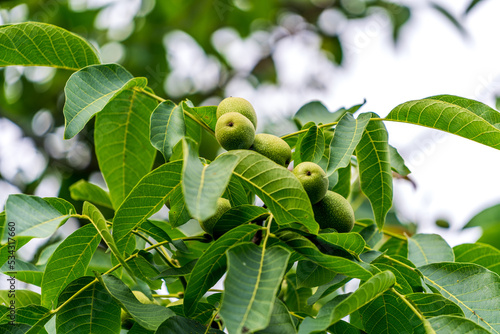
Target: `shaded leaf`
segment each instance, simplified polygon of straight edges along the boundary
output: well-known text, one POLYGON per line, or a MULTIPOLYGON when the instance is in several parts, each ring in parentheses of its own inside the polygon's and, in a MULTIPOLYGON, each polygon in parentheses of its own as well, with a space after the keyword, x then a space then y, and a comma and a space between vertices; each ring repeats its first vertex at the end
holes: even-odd
POLYGON ((139 325, 149 330, 156 330, 166 319, 175 315, 175 313, 166 307, 154 304, 144 304, 138 301, 130 289, 119 279, 111 275, 103 275, 100 280, 108 292, 117 301, 121 308, 125 309, 139 325))
POLYGON ((265 329, 255 332, 257 334, 293 334, 297 333, 293 320, 291 316, 283 302, 276 298, 274 302, 273 308, 269 324, 265 329))
POLYGON ((213 237, 216 239, 232 229, 237 226, 249 223, 256 220, 264 220, 270 215, 266 208, 250 205, 240 205, 242 206, 233 207, 224 213, 215 224, 213 228, 213 237))
POLYGON ((306 260, 298 261, 296 271, 297 279, 297 283, 298 287, 310 287, 310 288, 322 285, 327 283, 331 281, 337 274, 334 272, 318 265, 316 263, 306 260))
POLYGON ((213 328, 207 329, 207 327, 194 320, 186 318, 179 316, 172 316, 160 325, 154 334, 176 334, 180 333, 201 334, 223 334, 224 332, 213 328))
POLYGON ((321 102, 317 101, 313 101, 304 105, 298 110, 294 116, 294 120, 299 123, 299 126, 302 126, 311 121, 317 124, 323 123, 323 124, 335 122, 341 118, 341 117, 348 111, 342 108, 341 110, 331 113, 328 110, 321 102))
POLYGON ((190 316, 195 312, 197 303, 202 296, 222 277, 226 270, 226 250, 233 245, 251 240, 255 234, 261 227, 254 225, 244 225, 237 227, 225 234, 209 246, 209 247, 198 260, 190 275, 185 292, 184 301, 184 311, 186 315, 190 316))
POLYGON ((187 101, 182 101, 182 108, 184 112, 194 116, 198 119, 202 121, 209 129, 215 131, 215 127, 217 120, 216 116, 216 112, 217 106, 209 106, 195 107, 187 101))
POLYGON ((27 66, 47 66, 71 70, 77 70, 86 66, 100 63, 99 58, 91 44, 82 38, 62 28, 49 24, 34 22, 28 22, 24 23, 0 26, 0 45, 2 52, 0 55, 0 66, 18 65, 27 66))
POLYGON ((390 145, 389 146, 390 158, 391 166, 392 170, 393 170, 402 176, 406 176, 410 174, 411 172, 405 164, 404 160, 397 150, 397 149, 390 145))
POLYGON ((409 300, 415 305, 422 314, 424 316, 428 318, 437 316, 442 315, 453 315, 463 317, 464 314, 461 308, 455 303, 439 294, 425 293, 413 293, 404 296, 409 300))
POLYGON ((330 326, 356 310, 362 307, 376 298, 395 284, 395 277, 392 272, 386 271, 375 275, 368 280, 354 292, 347 296, 340 296, 325 304, 320 310, 315 319, 308 317, 304 319, 299 328, 299 334, 304 334, 318 332, 325 330, 330 326), (338 299, 339 297, 343 299, 339 303, 338 299))
POLYGON ((85 333, 107 333, 111 334, 120 332, 121 323, 120 316, 121 308, 111 297, 107 291, 98 281, 87 288, 88 283, 94 282, 95 278, 86 276, 87 277, 81 277, 71 282, 64 290, 58 298, 58 304, 60 305, 84 288, 85 288, 78 296, 67 303, 56 315, 56 328, 58 333, 72 334, 85 333))
POLYGON ((300 161, 303 162, 308 161, 312 162, 317 163, 322 159, 323 153, 325 149, 325 138, 322 129, 315 125, 310 127, 302 138, 300 144, 300 161))
POLYGON ((182 225, 189 221, 191 217, 188 211, 183 192, 182 187, 176 187, 172 194, 170 195, 169 199, 170 203, 169 218, 169 222, 172 228, 174 228, 182 225))

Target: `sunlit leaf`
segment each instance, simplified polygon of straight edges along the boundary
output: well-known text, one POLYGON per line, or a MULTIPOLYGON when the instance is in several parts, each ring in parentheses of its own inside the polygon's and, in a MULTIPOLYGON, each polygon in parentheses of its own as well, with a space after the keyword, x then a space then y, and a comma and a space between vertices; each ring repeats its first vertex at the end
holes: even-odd
POLYGON ((251 205, 242 205, 235 207, 231 208, 223 214, 215 224, 212 232, 215 239, 219 238, 221 236, 225 233, 229 231, 233 228, 237 226, 249 223, 255 220, 263 220, 269 216, 269 212, 265 208, 251 205))
POLYGON ((482 266, 500 275, 500 250, 490 245, 478 243, 472 244, 464 244, 458 245, 453 248, 453 251, 455 255, 455 262, 463 262, 474 263, 482 266))
POLYGON ((315 125, 310 127, 302 138, 300 142, 300 148, 299 146, 300 154, 300 162, 308 161, 312 162, 317 163, 322 159, 323 153, 325 149, 325 138, 322 129, 315 125))
POLYGON ((453 250, 441 236, 436 234, 417 234, 408 239, 408 259, 414 263, 418 267, 428 264, 440 262, 453 262, 454 260, 453 250))
POLYGON ((0 47, 2 51, 0 54, 0 66, 18 65, 27 66, 48 66, 71 70, 77 70, 86 66, 100 63, 99 57, 92 45, 82 38, 62 28, 53 25, 37 22, 26 22, 24 23, 0 26, 0 47))
POLYGON ((432 328, 436 334, 453 334, 457 333, 478 334, 487 334, 491 333, 479 325, 472 321, 461 317, 448 315, 443 315, 434 317, 427 320, 432 328))
POLYGON ((109 193, 98 186, 94 184, 88 182, 84 180, 81 180, 71 185, 69 189, 72 199, 82 201, 88 201, 94 204, 102 206, 107 208, 114 209, 110 199, 109 193))
POLYGON ((181 106, 176 106, 172 101, 168 100, 167 101, 160 103, 153 112, 151 116, 150 135, 150 139, 153 146, 163 154, 165 161, 169 161, 170 157, 172 154, 173 148, 184 136, 186 132, 186 127, 184 121, 183 111, 181 106))
POLYGON ((416 306, 423 316, 428 317, 433 317, 441 315, 452 315, 464 317, 464 313, 460 307, 452 301, 446 298, 439 294, 425 293, 413 293, 404 296, 409 300, 416 306))

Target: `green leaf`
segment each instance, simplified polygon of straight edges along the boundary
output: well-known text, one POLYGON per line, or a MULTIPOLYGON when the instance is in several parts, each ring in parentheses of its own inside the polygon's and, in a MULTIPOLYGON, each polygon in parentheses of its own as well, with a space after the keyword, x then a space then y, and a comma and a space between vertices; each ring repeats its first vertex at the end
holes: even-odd
POLYGON ((433 8, 439 13, 443 15, 462 35, 467 35, 467 32, 465 28, 459 20, 448 10, 439 4, 431 2, 430 4, 431 8, 433 8))
POLYGON ((131 232, 149 217, 161 209, 167 199, 179 185, 180 188, 182 161, 175 161, 163 165, 152 171, 143 177, 132 190, 118 209, 113 220, 113 233, 118 249, 124 251, 127 238, 131 232))
POLYGON ((31 327, 29 325, 25 324, 17 324, 13 325, 9 324, 4 324, 6 325, 0 325, 0 331, 5 334, 24 334, 28 332, 31 327))
MULTIPOLYGON (((366 195, 370 201, 373 210, 376 223, 380 231, 383 227, 387 213, 392 205, 392 198, 393 194, 392 185, 392 175, 388 145, 388 134, 383 122, 371 120, 368 124, 356 149, 356 154, 358 161, 361 189, 366 195)), ((378 116, 372 113, 373 118, 378 116)))
POLYGON ((491 333, 479 325, 470 320, 460 317, 448 315, 442 315, 440 316, 434 317, 427 320, 432 328, 433 328, 436 334, 454 334, 458 333, 477 334, 487 334, 491 333))
MULTIPOLYGON (((63 214, 40 197, 24 195, 25 194, 15 194, 8 197, 5 207, 6 209, 6 221, 15 223, 15 235, 17 238, 23 236, 28 237, 45 238, 51 236, 57 229, 61 225, 70 217, 70 213, 63 214)), ((3 235, 3 242, 7 241, 9 236, 9 230, 6 228, 3 235)))
POLYGON ((315 293, 307 300, 307 305, 312 305, 322 298, 326 297, 336 291, 352 279, 342 275, 336 275, 331 281, 326 284, 319 286, 315 293))
POLYGON ((420 273, 416 269, 414 264, 405 257, 397 255, 391 255, 391 257, 381 257, 374 261, 372 264, 376 265, 380 263, 388 265, 401 273, 410 285, 414 291, 423 291, 422 285, 422 281, 420 273), (413 267, 415 269, 409 269, 413 267))
POLYGON ((414 263, 418 267, 428 264, 440 262, 454 262, 454 257, 453 250, 441 236, 436 234, 417 234, 408 239, 408 259, 414 263))
POLYGON ((168 100, 167 101, 160 103, 153 112, 151 116, 150 135, 150 139, 153 146, 163 154, 165 161, 169 161, 172 154, 173 148, 186 134, 186 127, 184 121, 183 111, 181 106, 177 106, 172 101, 168 100))
POLYGON ((194 320, 185 318, 180 316, 172 316, 160 325, 154 334, 176 334, 180 333, 201 334, 222 334, 225 333, 217 329, 211 328, 207 329, 207 327, 194 320))
POLYGON ((182 108, 185 114, 186 113, 194 116, 205 124, 211 130, 215 131, 215 126, 217 122, 216 113, 217 106, 211 106, 193 107, 189 101, 182 101, 182 108))
POLYGON ((367 264, 350 260, 343 257, 323 254, 318 250, 317 246, 306 238, 297 233, 289 231, 276 232, 277 237, 293 250, 300 254, 305 258, 323 267, 324 268, 349 277, 366 280, 372 277, 372 273, 368 270, 372 267, 367 264))
POLYGON ((84 180, 80 180, 69 187, 71 198, 75 200, 82 201, 88 201, 94 204, 107 208, 114 209, 110 199, 109 193, 98 186, 94 184, 88 182, 84 180))
POLYGON ((213 237, 216 239, 232 229, 237 226, 249 223, 256 220, 264 220, 270 215, 266 208, 250 205, 240 205, 242 206, 233 207, 224 213, 215 224, 213 228, 213 237))
POLYGON ((407 258, 408 254, 408 243, 406 239, 403 239, 392 237, 386 241, 379 249, 381 252, 385 252, 385 254, 391 256, 395 255, 402 256, 402 257, 407 258))
POLYGON ((130 267, 133 271, 136 277, 147 284, 152 290, 157 290, 161 289, 162 281, 154 278, 160 273, 150 262, 148 262, 144 256, 144 253, 149 254, 149 253, 142 251, 139 252, 140 255, 128 261, 130 267))
POLYGON ((313 309, 306 301, 312 296, 312 289, 303 287, 299 288, 297 285, 296 273, 288 273, 285 278, 286 283, 285 288, 286 286, 283 296, 281 297, 289 310, 296 313, 305 314, 311 314, 316 313, 313 309))
POLYGON ((414 333, 413 328, 423 324, 416 315, 403 300, 390 291, 389 290, 362 308, 360 309, 360 313, 365 332, 370 333, 414 333))
POLYGON ((16 280, 35 285, 40 286, 42 281, 43 271, 31 263, 25 262, 19 259, 15 259, 15 264, 13 267, 8 261, 1 267, 0 271, 6 275, 14 275, 16 278, 16 280), (11 269, 15 267, 15 271, 11 269))
POLYGON ((88 287, 86 287, 89 283, 93 282, 96 278, 85 276, 87 277, 81 277, 71 282, 64 290, 58 298, 59 306, 84 288, 82 292, 79 293, 78 297, 68 302, 56 315, 56 327, 58 333, 72 334, 85 333, 107 333, 111 334, 120 332, 121 322, 120 316, 121 308, 109 295, 106 289, 99 283, 95 283, 88 287))
POLYGON ((240 159, 233 172, 245 186, 253 192, 265 203, 267 207, 273 214, 280 227, 297 227, 301 225, 305 227, 310 233, 317 233, 320 227, 315 220, 310 201, 299 180, 286 168, 278 165, 269 159, 258 153, 248 150, 235 150, 224 154, 237 155, 240 159))
POLYGON ((453 315, 463 317, 464 314, 461 308, 455 303, 439 294, 425 293, 413 293, 404 296, 409 300, 415 305, 422 314, 424 316, 427 318, 433 317, 441 315, 453 315))
POLYGON ((20 65, 23 66, 48 66, 71 70, 77 70, 86 66, 100 63, 99 58, 91 44, 82 38, 66 30, 56 26, 48 24, 35 22, 22 23, 3 26, 0 27, 0 47, 2 50, 0 57, 0 66, 20 65))
POLYGON ((113 207, 117 209, 140 179, 150 171, 154 161, 156 152, 149 140, 149 123, 152 111, 158 103, 148 96, 131 89, 126 89, 116 93, 116 98, 109 102, 96 117, 94 138, 96 154, 100 169, 108 186, 113 207))
POLYGON ((311 288, 325 284, 331 281, 337 274, 334 272, 318 265, 316 263, 306 260, 300 260, 297 264, 296 272, 297 278, 297 287, 309 287, 311 288))
POLYGON ((341 118, 341 117, 348 111, 342 108, 341 110, 331 113, 328 110, 321 102, 317 101, 313 101, 306 104, 300 108, 294 116, 294 120, 299 123, 299 126, 302 126, 311 121, 317 124, 323 123, 323 124, 335 122, 341 118))
POLYGON ((487 208, 475 215, 463 228, 469 228, 478 226, 483 228, 483 231, 491 227, 496 229, 500 222, 500 203, 487 208))
POLYGON ((169 222, 172 228, 174 228, 182 225, 189 221, 191 217, 187 209, 186 203, 184 199, 184 195, 181 187, 176 187, 172 194, 171 194, 169 199, 170 203, 169 218, 169 222))
POLYGON ((345 198, 349 197, 351 190, 351 167, 350 163, 347 167, 339 169, 336 173, 331 174, 329 178, 329 189, 341 195, 345 198))
POLYGON ((165 270, 160 273, 155 277, 152 279, 157 279, 167 277, 173 277, 189 275, 192 271, 195 265, 198 260, 194 260, 190 262, 189 262, 181 267, 182 268, 169 268, 165 270))
POLYGON ((406 176, 410 174, 411 172, 405 164, 404 160, 399 153, 396 148, 390 145, 389 146, 390 158, 391 166, 392 170, 401 175, 402 176, 406 176))
POLYGON ((317 239, 325 243, 332 245, 337 245, 354 254, 358 254, 358 255, 362 253, 366 245, 364 240, 360 234, 354 232, 344 233, 339 233, 333 232, 335 233, 320 233, 317 237, 317 239))
POLYGON ((474 7, 482 1, 483 0, 472 0, 465 11, 464 15, 468 14, 474 7))
MULTIPOLYGON (((33 304, 40 305, 40 294, 30 290, 22 290, 16 289, 16 307, 21 307, 33 304)), ((9 297, 9 290, 0 290, 0 304, 9 305, 10 303, 11 297, 9 297)))
POLYGON ((229 333, 239 333, 244 330, 252 332, 266 328, 270 321, 272 311, 277 292, 286 268, 290 252, 278 246, 267 249, 249 242, 237 245, 228 250, 228 272, 224 284, 225 288, 220 311, 221 316, 229 333))
POLYGON ((373 265, 381 271, 391 271, 394 275, 396 278, 396 282, 394 288, 396 291, 404 295, 409 294, 413 292, 412 288, 406 279, 406 278, 402 273, 392 266, 382 263, 376 263, 373 265))
POLYGON ((350 323, 343 321, 339 321, 333 325, 328 328, 328 332, 332 333, 345 334, 359 334, 363 333, 362 331, 355 326, 350 323))
POLYGON ((201 163, 197 154, 189 145, 186 141, 183 142, 184 150, 184 159, 182 179, 182 186, 185 200, 189 212, 192 217, 200 221, 204 221, 212 216, 216 213, 216 205, 217 201, 223 194, 228 184, 233 170, 238 162, 238 157, 231 155, 221 155, 208 166, 201 163))
POLYGON ((100 111, 114 98, 121 92, 126 89, 134 87, 144 88, 147 83, 145 78, 135 78, 121 66, 117 64, 105 64, 103 65, 94 65, 86 67, 71 75, 67 82, 64 90, 66 99, 63 112, 66 120, 64 138, 68 139, 73 137, 84 128, 85 124, 89 121, 92 116, 100 111))
POLYGON ((338 299, 334 299, 323 306, 315 319, 308 317, 304 319, 299 328, 299 334, 305 334, 319 332, 325 330, 330 326, 356 310, 362 307, 379 296, 390 288, 395 284, 395 277, 393 273, 389 271, 384 271, 373 276, 362 285, 354 292, 346 297, 342 296, 343 299, 338 303, 338 299))
POLYGON ((139 325, 149 330, 156 330, 166 319, 175 315, 175 313, 166 307, 154 304, 144 304, 138 301, 130 289, 119 279, 111 275, 103 275, 100 280, 108 292, 117 301, 121 308, 125 309, 139 325))
POLYGON ((228 199, 230 201, 231 207, 241 206, 239 205, 253 204, 248 200, 247 192, 237 177, 233 176, 230 179, 228 186, 225 193, 224 193, 223 197, 228 199))
POLYGON ((276 298, 274 302, 273 308, 269 324, 265 329, 255 332, 257 334, 296 334, 297 332, 292 318, 289 312, 283 302, 276 298))
MULTIPOLYGON (((29 305, 21 307, 15 309, 15 324, 23 324, 33 326, 42 321, 48 321, 51 317, 48 309, 45 308, 39 305, 29 305)), ((0 324, 6 324, 13 320, 11 317, 11 313, 7 311, 0 319, 0 324)), ((1 325, 0 327, 0 332, 5 333, 5 332, 1 330, 1 325)), ((46 333, 44 330, 39 333, 46 333)), ((42 326, 38 325, 37 327, 41 328, 42 326)), ((12 323, 8 325, 12 327, 12 323)))
POLYGON ((500 150, 500 113, 486 105, 480 102, 460 97, 449 95, 438 95, 419 100, 410 101, 399 105, 390 112, 385 119, 421 125, 455 134, 500 150))
POLYGON ((330 147, 330 157, 327 169, 327 175, 331 175, 337 170, 349 166, 350 164, 351 157, 356 147, 360 141, 365 130, 372 115, 371 113, 360 114, 356 120, 353 115, 347 112, 340 120, 335 129, 334 135, 330 147))
POLYGON ((322 159, 323 153, 325 149, 325 138, 322 129, 315 125, 307 130, 300 143, 300 162, 308 161, 312 162, 317 163, 322 159))
POLYGON ((113 238, 110 233, 108 228, 104 217, 100 211, 93 205, 88 202, 84 202, 83 209, 83 214, 88 216, 90 221, 98 232, 101 237, 105 242, 113 255, 118 261, 122 266, 125 269, 134 277, 133 272, 128 265, 117 247, 113 238))
POLYGON ((482 266, 500 275, 500 250, 487 244, 475 243, 473 244, 462 244, 454 247, 453 250, 455 257, 455 262, 463 262, 474 263, 482 266))
POLYGON ((500 305, 500 277, 496 274, 476 264, 450 263, 440 263, 430 264, 419 268, 420 272, 424 275, 426 284, 430 285, 436 289, 445 297, 451 300, 460 306, 464 312, 465 317, 479 324, 488 330, 494 333, 500 333, 500 312, 498 312, 498 305, 500 305))
POLYGON ((199 259, 196 264, 189 278, 185 292, 184 301, 184 311, 186 315, 191 316, 195 311, 198 300, 222 277, 226 270, 226 250, 230 247, 238 243, 250 241, 256 233, 261 227, 254 225, 242 225, 225 234, 216 241, 212 243, 199 259))

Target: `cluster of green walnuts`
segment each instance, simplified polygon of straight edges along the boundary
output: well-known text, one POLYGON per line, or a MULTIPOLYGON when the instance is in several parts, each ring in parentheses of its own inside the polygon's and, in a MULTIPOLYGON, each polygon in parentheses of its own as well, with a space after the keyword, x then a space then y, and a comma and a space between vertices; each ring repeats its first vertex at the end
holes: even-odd
MULTIPOLYGON (((249 101, 239 97, 228 97, 218 104, 216 113, 217 121, 215 131, 215 136, 221 147, 228 151, 238 149, 249 149, 260 153, 281 166, 288 167, 292 158, 291 148, 282 138, 269 134, 256 134, 257 118, 254 108, 249 101)), ((332 228, 341 233, 350 232, 353 228, 355 219, 353 210, 348 201, 341 195, 329 190, 329 180, 324 170, 314 162, 302 162, 293 168, 293 173, 301 183, 309 197, 313 208, 314 216, 321 229, 332 228)), ((231 208, 228 199, 220 198, 217 203, 216 213, 208 219, 200 223, 201 227, 208 233, 212 231, 215 224, 224 213, 231 208)))

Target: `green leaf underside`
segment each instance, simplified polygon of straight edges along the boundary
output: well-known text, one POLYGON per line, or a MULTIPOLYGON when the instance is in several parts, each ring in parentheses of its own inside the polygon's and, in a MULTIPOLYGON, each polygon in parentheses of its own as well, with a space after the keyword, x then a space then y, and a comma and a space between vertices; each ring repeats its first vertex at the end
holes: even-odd
POLYGON ((277 233, 278 238, 293 250, 300 254, 305 258, 319 265, 324 268, 349 277, 366 280, 372 277, 372 273, 367 269, 371 269, 369 265, 364 263, 352 261, 342 257, 323 254, 318 250, 317 246, 306 238, 295 232, 284 231, 277 233))
MULTIPOLYGON (((42 238, 51 236, 57 229, 62 224, 71 216, 68 214, 63 214, 40 197, 32 196, 21 194, 15 194, 8 197, 5 207, 6 209, 6 221, 11 222, 15 222, 16 226, 16 237, 22 237, 20 236, 42 238)), ((8 241, 8 229, 4 229, 3 242, 8 241)))
POLYGON ((311 233, 317 233, 319 229, 319 225, 315 222, 310 201, 300 182, 290 171, 258 153, 247 150, 235 150, 225 154, 237 155, 240 159, 233 172, 246 187, 250 189, 263 201, 274 216, 280 227, 296 227, 302 225, 311 233))
POLYGON ((42 305, 50 309, 57 305, 57 299, 62 290, 72 281, 84 275, 92 257, 101 239, 100 235, 92 224, 88 224, 78 229, 65 239, 59 246, 49 260, 45 269, 41 288, 42 290, 42 305))
POLYGON ((234 168, 238 162, 238 157, 231 155, 221 155, 208 166, 202 164, 195 150, 185 141, 183 142, 184 150, 184 159, 182 181, 182 185, 185 201, 189 212, 192 217, 200 221, 204 221, 212 216, 216 213, 216 205, 217 201, 223 194, 228 184, 234 168))
POLYGON ((415 264, 416 267, 439 262, 454 262, 454 257, 453 250, 441 236, 436 234, 417 234, 408 239, 408 259, 415 264))
POLYGON ((464 227, 463 229, 478 226, 483 227, 483 231, 491 227, 497 227, 500 222, 500 203, 487 208, 475 215, 464 227))
POLYGON ((413 293, 404 296, 409 300, 415 305, 422 314, 424 316, 427 318, 433 317, 441 315, 451 315, 463 317, 464 314, 461 308, 455 303, 439 294, 425 293, 413 293))
POLYGON ((84 39, 68 31, 56 26, 48 24, 35 22, 22 23, 3 26, 0 27, 0 47, 2 51, 0 54, 0 66, 18 65, 25 66, 47 66, 71 70, 77 70, 86 66, 101 63, 93 47, 84 39))
POLYGON ((232 247, 228 252, 228 272, 224 283, 225 289, 220 312, 229 333, 238 333, 244 328, 251 332, 263 329, 269 324, 276 294, 284 274, 290 253, 289 251, 278 246, 267 249, 248 242, 232 247))
POLYGON ((325 149, 325 137, 322 129, 315 125, 307 130, 300 143, 300 161, 308 161, 312 162, 317 163, 322 159, 323 153, 325 149))
MULTIPOLYGON (((72 334, 85 333, 119 333, 121 325, 120 315, 121 309, 119 305, 113 300, 105 288, 99 283, 94 283, 63 307, 56 315, 56 328, 58 333, 72 334)), ((95 279, 87 276, 78 278, 67 286, 59 297, 59 305, 66 301, 95 279)))
POLYGON ((184 121, 183 111, 181 106, 177 106, 171 101, 166 101, 159 104, 153 112, 151 116, 150 135, 150 140, 153 146, 162 153, 165 161, 169 161, 172 154, 173 148, 186 134, 186 127, 184 121))
POLYGON ((302 126, 311 121, 317 124, 323 123, 323 124, 335 122, 341 118, 348 110, 342 109, 336 112, 331 113, 321 102, 317 101, 313 101, 306 104, 300 108, 294 116, 294 120, 299 122, 301 127, 302 126))
POLYGON ((194 320, 185 318, 180 316, 172 316, 160 325, 154 334, 177 334, 181 333, 200 334, 222 334, 225 333, 217 329, 211 328, 207 330, 207 327, 194 320))
POLYGON ((266 219, 269 215, 268 211, 265 208, 251 205, 242 205, 235 207, 231 208, 223 214, 214 226, 213 230, 213 234, 214 238, 218 238, 235 227, 241 225, 246 224, 258 219, 266 219))
POLYGON ((438 95, 419 100, 409 101, 399 105, 390 112, 385 119, 421 125, 455 134, 500 150, 500 113, 486 105, 480 102, 460 97, 449 95, 438 95))
POLYGON ((358 233, 351 232, 347 233, 322 233, 318 235, 318 239, 330 244, 337 245, 355 254, 361 254, 364 249, 366 245, 364 240, 358 233))
POLYGON ((180 186, 181 179, 182 161, 175 161, 160 166, 143 177, 132 190, 118 209, 113 220, 113 235, 119 250, 124 251, 127 238, 131 231, 138 227, 143 221, 161 209, 169 195, 173 192, 176 187, 180 186))
POLYGON ((169 222, 172 228, 174 228, 182 225, 191 219, 191 217, 187 209, 187 206, 184 197, 182 187, 177 187, 170 196, 169 201, 170 199, 169 222))
POLYGON ((484 329, 484 328, 470 320, 460 317, 448 315, 442 315, 428 319, 429 323, 434 330, 436 334, 455 334, 459 333, 476 334, 489 334, 490 332, 484 329))
POLYGON ((110 192, 110 196, 114 209, 118 208, 128 194, 142 177, 150 171, 154 161, 156 152, 149 140, 149 121, 152 110, 156 107, 156 101, 151 98, 136 91, 128 89, 117 93, 116 97, 97 115, 95 125, 95 148, 99 166, 110 192))
POLYGON ((463 262, 474 263, 482 266, 500 275, 500 250, 490 245, 478 243, 472 244, 462 244, 454 247, 453 251, 455 255, 455 262, 463 262))
POLYGON ((396 172, 402 176, 406 176, 410 174, 411 172, 405 164, 405 163, 402 157, 396 148, 390 145, 389 146, 390 157, 391 165, 392 169, 396 172))
POLYGON ((121 66, 117 64, 106 64, 104 65, 94 65, 86 67, 75 73, 69 78, 64 89, 66 98, 63 111, 65 118, 65 127, 64 138, 68 139, 73 137, 84 128, 85 124, 89 121, 92 116, 100 111, 115 97, 121 92, 126 89, 134 87, 138 87, 142 88, 146 86, 146 78, 135 78, 126 70, 121 66))
POLYGON ((198 260, 190 275, 185 292, 184 301, 184 313, 189 316, 195 312, 197 303, 202 296, 222 277, 226 270, 226 250, 230 247, 238 243, 250 241, 260 227, 255 225, 242 225, 231 230, 209 246, 209 247, 198 260))
POLYGON ((373 276, 362 285, 354 292, 339 302, 335 299, 325 304, 320 310, 316 318, 315 319, 308 317, 302 322, 299 328, 299 334, 305 334, 319 332, 325 330, 331 325, 365 305, 379 296, 390 288, 395 284, 395 277, 393 273, 388 271, 384 271, 373 276))
POLYGON ((101 281, 103 282, 106 289, 118 303, 122 307, 130 314, 137 323, 146 329, 151 330, 156 330, 166 319, 175 315, 173 311, 164 306, 153 304, 144 304, 138 301, 130 289, 119 279, 111 275, 106 275, 101 277, 101 281))
POLYGON ((364 131, 371 117, 371 113, 362 113, 356 120, 352 114, 346 113, 341 119, 335 129, 334 135, 332 139, 329 163, 326 171, 328 176, 332 174, 338 169, 347 167, 350 163, 351 157, 355 149, 362 137, 364 131))
POLYGON ((439 263, 431 264, 418 268, 424 276, 426 283, 435 288, 445 297, 449 299, 461 307, 465 315, 465 317, 480 325, 493 333, 500 333, 500 314, 499 310, 500 300, 500 277, 496 274, 476 264, 454 263, 445 262, 439 263))
POLYGON ((367 333, 414 333, 413 329, 421 324, 421 322, 416 315, 403 300, 390 291, 389 290, 359 310, 364 328, 367 333))
POLYGON ((265 329, 256 332, 256 334, 296 334, 297 332, 292 318, 284 303, 277 298, 276 297, 274 304, 269 324, 265 329))
POLYGON ((85 214, 89 217, 91 222, 94 226, 103 240, 104 240, 113 255, 118 261, 122 266, 125 269, 134 277, 132 271, 126 262, 124 258, 117 247, 113 238, 110 233, 105 219, 101 212, 93 205, 86 201, 83 206, 83 214, 85 214))
MULTIPOLYGON (((359 143, 356 149, 356 154, 358 161, 361 189, 368 198, 371 204, 377 225, 380 230, 383 228, 387 213, 392 205, 392 198, 393 194, 392 183, 392 175, 388 145, 388 133, 382 121, 370 121, 367 126, 359 143)), ((372 116, 377 116, 373 113, 372 116)))
POLYGON ((10 268, 14 268, 14 265, 10 264, 9 265, 9 261, 5 262, 0 271, 7 275, 14 275, 17 280, 38 286, 40 287, 43 275, 43 271, 36 266, 28 262, 23 261, 19 259, 15 259, 15 271, 10 268))
POLYGON ((94 184, 88 182, 84 180, 81 180, 71 185, 69 189, 72 199, 82 201, 88 201, 94 204, 102 206, 107 208, 114 209, 110 199, 109 193, 98 186, 94 184))

